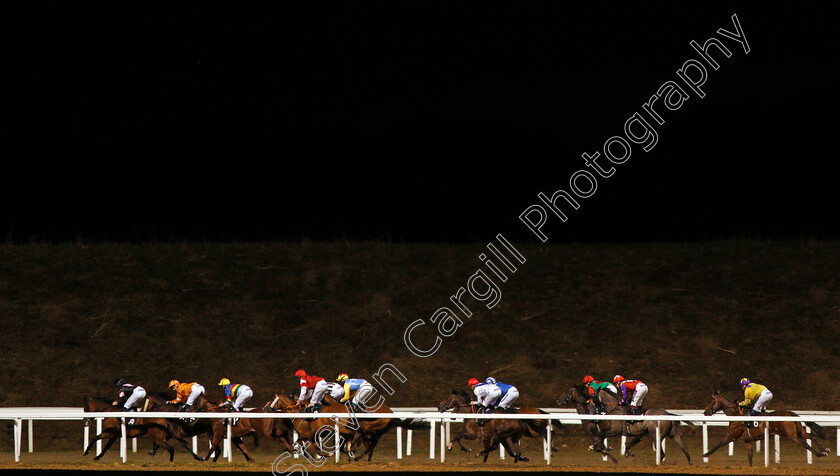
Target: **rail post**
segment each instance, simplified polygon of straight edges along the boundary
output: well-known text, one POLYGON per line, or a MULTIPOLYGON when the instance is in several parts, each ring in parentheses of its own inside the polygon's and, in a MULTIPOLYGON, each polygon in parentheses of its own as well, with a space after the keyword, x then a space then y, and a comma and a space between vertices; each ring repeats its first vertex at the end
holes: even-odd
POLYGON ((780 434, 779 436, 778 434, 774 436, 774 447, 775 459, 775 463, 779 464, 780 462, 780 434))
POLYGON ((84 427, 83 434, 84 432, 83 440, 84 438, 83 445, 83 451, 86 451, 89 444, 90 438, 90 430, 89 425, 85 425, 84 427))
POLYGON ((29 418, 28 423, 28 451, 29 453, 33 453, 34 449, 34 444, 33 446, 34 441, 33 434, 33 420, 29 418))
POLYGON ((436 419, 430 419, 430 449, 429 458, 434 460, 435 456, 435 429, 436 419))
POLYGON ((339 427, 338 421, 336 419, 334 427, 335 434, 334 435, 334 447, 335 463, 339 463, 340 459, 340 447, 341 447, 339 427))
POLYGON ((21 448, 22 430, 22 419, 16 418, 14 421, 14 427, 13 431, 14 435, 14 457, 16 463, 20 461, 21 448))
POLYGON ((656 434, 655 450, 656 454, 656 464, 657 466, 661 465, 661 438, 660 421, 657 421, 656 430, 655 434, 656 434))
MULTIPOLYGON (((765 467, 769 467, 769 444, 765 444, 764 447, 764 451, 765 467)), ((766 422, 764 430, 764 442, 769 443, 769 434, 770 422, 766 422)))
MULTIPOLYGON (((97 417, 96 420, 97 421, 96 426, 97 436, 102 433, 103 418, 101 417, 97 417)), ((97 455, 101 454, 102 450, 102 439, 98 439, 96 443, 96 447, 97 455)))
POLYGON ((552 430, 552 421, 549 417, 548 424, 546 430, 547 434, 546 435, 546 466, 550 465, 551 456, 552 430))
POLYGON ((406 451, 406 456, 410 456, 411 455, 412 445, 412 434, 413 430, 408 428, 407 432, 406 451))
MULTIPOLYGON (((704 455, 709 451, 708 444, 708 426, 705 420, 702 424, 702 428, 703 450, 704 455)), ((703 462, 706 463, 710 462, 708 456, 703 456, 703 462)))
MULTIPOLYGON (((812 443, 812 441, 810 437, 811 431, 810 427, 802 423, 805 428, 806 433, 808 436, 807 440, 806 438, 806 442, 810 447, 812 443)), ((807 450, 806 451, 806 458, 807 464, 812 464, 813 462, 813 457, 811 452, 807 450)))
POLYGON ((397 451, 397 459, 402 459, 402 426, 397 426, 396 429, 397 451))
MULTIPOLYGON (((440 431, 440 459, 441 463, 445 463, 446 445, 446 425, 441 420, 440 431)), ((448 420, 447 423, 448 425, 448 420)))
POLYGON ((228 419, 227 424, 227 438, 224 445, 227 452, 228 463, 232 462, 232 421, 228 419))
POLYGON ((122 461, 124 464, 127 460, 127 437, 126 418, 121 418, 120 421, 121 432, 120 447, 120 452, 122 461))

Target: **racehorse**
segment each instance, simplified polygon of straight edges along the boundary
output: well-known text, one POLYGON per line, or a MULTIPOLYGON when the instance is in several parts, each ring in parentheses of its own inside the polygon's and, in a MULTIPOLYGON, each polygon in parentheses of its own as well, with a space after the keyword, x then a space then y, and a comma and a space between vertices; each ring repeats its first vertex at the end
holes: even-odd
MULTIPOLYGON (((144 412, 139 412, 134 425, 126 425, 126 438, 134 438, 148 434, 152 439, 154 448, 163 447, 170 455, 170 461, 174 461, 174 449, 167 441, 172 438, 178 439, 191 455, 197 460, 203 460, 191 450, 186 440, 180 437, 178 429, 165 419, 161 418, 140 417, 144 412)), ((111 446, 121 435, 121 430, 119 418, 109 417, 103 419, 103 431, 92 439, 83 454, 88 455, 97 440, 108 439, 100 454, 94 457, 94 461, 101 459, 111 446)), ((122 407, 114 405, 104 398, 86 398, 84 412, 122 412, 126 410, 122 407)), ((85 426, 90 425, 94 417, 85 418, 85 426)))
POLYGON ((265 418, 248 418, 244 416, 250 413, 262 413, 262 409, 256 409, 246 412, 231 412, 221 406, 210 405, 207 411, 214 412, 227 413, 226 417, 210 419, 212 423, 212 441, 206 459, 215 453, 211 461, 216 462, 221 454, 220 450, 222 442, 227 434, 227 425, 231 424, 231 418, 239 418, 236 425, 231 427, 231 443, 235 445, 245 457, 247 462, 252 462, 253 458, 248 452, 244 444, 243 437, 252 435, 257 443, 259 437, 266 438, 280 443, 290 452, 296 451, 291 443, 292 437, 292 430, 287 421, 283 419, 265 418))
MULTIPOLYGON (((452 409, 454 413, 475 413, 477 406, 470 403, 470 396, 464 391, 453 390, 438 406, 438 411, 441 412, 452 409)), ((524 436, 547 439, 547 435, 545 429, 549 421, 548 419, 536 419, 532 420, 510 420, 522 423, 521 432, 511 438, 512 445, 519 453, 519 440, 524 436)), ((462 451, 471 451, 471 449, 464 446, 462 440, 473 440, 484 437, 484 433, 482 427, 478 425, 476 419, 465 419, 464 427, 460 433, 446 446, 451 450, 454 442, 457 442, 462 451)), ((509 455, 514 457, 515 462, 519 460, 513 450, 507 438, 498 441, 507 450, 509 455)), ((529 407, 519 407, 516 412, 530 414, 547 413, 537 408, 529 407)), ((556 423, 552 422, 553 427, 558 427, 568 434, 566 428, 556 423)), ((552 453, 560 450, 555 447, 551 447, 552 453)))
MULTIPOLYGON (((625 446, 625 457, 633 456, 631 449, 646 435, 655 435, 657 426, 660 428, 660 439, 670 438, 681 450, 687 458, 688 464, 692 465, 690 456, 681 438, 679 428, 681 421, 658 421, 644 420, 632 422, 621 420, 606 420, 595 422, 591 420, 583 423, 584 431, 592 437, 593 443, 590 449, 601 453, 615 463, 618 463, 603 443, 604 438, 612 436, 626 436, 632 438, 625 446)), ((574 402, 578 414, 594 413, 595 406, 589 395, 585 385, 574 385, 556 402, 561 405, 570 402, 574 402)), ((607 415, 628 415, 626 406, 619 405, 618 397, 609 392, 602 391, 598 394, 602 402, 608 408, 607 415)), ((673 415, 663 409, 646 409, 643 415, 673 415)), ((662 462, 665 458, 665 454, 662 450, 662 462)), ((654 440, 654 450, 657 445, 654 440)))
MULTIPOLYGON (((209 419, 199 418, 192 422, 179 418, 175 418, 167 420, 178 427, 182 438, 188 438, 200 435, 207 435, 212 442, 213 436, 213 422, 209 419)), ((149 393, 144 404, 144 411, 149 412, 176 412, 179 407, 175 404, 167 404, 167 398, 162 394, 155 394, 149 393)), ((200 411, 209 411, 213 406, 203 398, 200 401, 200 411)), ((153 448, 149 454, 155 457, 158 447, 154 443, 153 448)))
MULTIPOLYGON (((819 457, 827 455, 830 450, 826 447, 818 451, 807 443, 806 439, 812 438, 815 444, 819 446, 818 438, 825 439, 826 435, 823 428, 814 422, 805 422, 813 431, 811 436, 806 435, 802 427, 798 422, 790 421, 770 422, 769 433, 773 435, 779 435, 799 445, 819 457)), ((763 440, 765 427, 768 422, 759 422, 758 428, 750 428, 742 421, 732 421, 729 425, 729 431, 725 438, 702 456, 707 457, 723 446, 738 439, 743 440, 748 450, 748 456, 749 466, 753 465, 754 442, 763 440)), ((723 395, 715 388, 710 404, 704 410, 704 415, 710 416, 721 410, 728 416, 739 416, 743 414, 743 409, 739 405, 723 395)), ((784 410, 768 412, 763 416, 798 416, 795 412, 784 410)))
MULTIPOLYGON (((345 449, 350 460, 359 461, 363 456, 368 455, 368 461, 371 461, 373 452, 380 439, 389 429, 398 425, 400 421, 390 418, 369 419, 365 418, 352 419, 351 424, 358 427, 354 428, 347 425, 338 423, 339 436, 344 438, 346 442, 345 449), (362 454, 355 456, 354 448, 361 442, 365 446, 365 450, 362 454)), ((295 418, 291 419, 293 425, 302 440, 308 441, 315 449, 318 456, 333 456, 334 452, 322 452, 318 440, 325 432, 323 428, 329 429, 328 433, 333 436, 336 423, 333 419, 324 417, 316 417, 317 413, 313 413, 312 419, 295 418)), ((267 406, 285 412, 298 413, 304 410, 295 400, 281 391, 275 394, 275 400, 267 406)), ((349 413, 345 404, 337 403, 335 404, 328 404, 320 408, 318 412, 329 413, 349 413)), ((392 413, 390 408, 383 404, 375 409, 374 413, 392 413)))

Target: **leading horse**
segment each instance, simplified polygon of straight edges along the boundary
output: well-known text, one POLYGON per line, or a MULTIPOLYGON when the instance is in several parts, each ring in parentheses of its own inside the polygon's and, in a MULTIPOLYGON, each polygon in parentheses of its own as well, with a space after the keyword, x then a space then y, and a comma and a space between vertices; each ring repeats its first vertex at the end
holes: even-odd
MULTIPOLYGON (((747 447, 749 465, 753 467, 754 442, 763 440, 765 428, 768 422, 760 422, 757 428, 748 427, 743 421, 731 421, 729 427, 729 431, 725 438, 702 456, 707 457, 723 446, 733 441, 741 439, 747 447)), ((815 449, 805 440, 809 438, 805 433, 800 423, 792 421, 770 422, 769 433, 773 435, 779 435, 799 445, 819 457, 827 455, 830 450, 826 448, 815 449)), ((711 401, 704 411, 704 415, 709 416, 721 411, 728 416, 743 416, 742 408, 735 402, 721 394, 716 388, 711 401)), ((819 446, 819 438, 825 439, 826 435, 822 427, 812 422, 805 422, 814 432, 810 437, 819 446)), ((763 416, 798 416, 795 412, 784 410, 768 412, 763 416)))

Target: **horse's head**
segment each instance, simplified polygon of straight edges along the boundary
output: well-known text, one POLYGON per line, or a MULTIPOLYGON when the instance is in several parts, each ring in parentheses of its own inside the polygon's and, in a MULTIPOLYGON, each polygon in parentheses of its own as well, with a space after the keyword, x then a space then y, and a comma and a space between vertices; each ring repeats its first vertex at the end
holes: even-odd
POLYGON ((556 402, 559 406, 570 402, 576 404, 586 403, 589 399, 588 391, 584 387, 586 385, 572 385, 556 402))
POLYGON ((439 403, 438 407, 438 411, 441 412, 451 409, 457 408, 461 405, 469 402, 469 396, 463 391, 453 390, 451 394, 447 396, 444 400, 439 403))
POLYGON ((712 400, 706 408, 705 407, 704 414, 706 416, 711 416, 725 407, 724 403, 726 398, 720 394, 719 390, 715 389, 712 396, 712 400))

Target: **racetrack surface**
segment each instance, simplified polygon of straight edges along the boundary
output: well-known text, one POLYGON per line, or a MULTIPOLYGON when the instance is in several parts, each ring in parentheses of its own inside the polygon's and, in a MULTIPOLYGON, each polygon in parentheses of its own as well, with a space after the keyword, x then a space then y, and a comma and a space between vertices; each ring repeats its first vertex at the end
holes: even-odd
MULTIPOLYGON (((661 466, 655 466, 653 451, 647 439, 635 447, 637 457, 631 458, 619 457, 617 447, 613 453, 619 460, 619 464, 603 462, 600 456, 587 451, 588 443, 580 436, 558 436, 553 441, 561 450, 552 456, 551 466, 547 466, 542 458, 542 442, 532 439, 522 440, 523 454, 530 458, 529 462, 514 463, 510 457, 500 461, 497 451, 492 452, 486 464, 475 457, 475 451, 466 453, 456 448, 446 453, 446 463, 440 463, 439 441, 436 446, 435 460, 429 458, 428 431, 415 431, 411 456, 404 455, 402 460, 396 459, 396 439, 393 433, 386 435, 378 447, 371 462, 348 462, 344 456, 338 465, 331 459, 318 468, 302 459, 285 458, 276 469, 278 474, 293 464, 305 464, 309 472, 358 471, 372 472, 393 471, 442 472, 459 471, 512 471, 607 472, 697 474, 794 474, 835 475, 840 473, 840 458, 832 452, 829 456, 813 459, 813 464, 807 465, 805 452, 789 442, 782 441, 781 464, 773 464, 773 453, 771 448, 771 466, 765 469, 763 448, 754 455, 754 468, 748 468, 745 448, 740 443, 736 444, 734 456, 729 457, 726 446, 710 457, 710 463, 703 463, 701 453, 702 441, 698 431, 684 436, 694 464, 689 467, 684 456, 670 442, 666 442, 667 458, 661 466)), ((93 455, 83 456, 81 451, 57 451, 48 449, 27 453, 25 447, 19 463, 13 463, 13 454, 6 452, 0 453, 0 469, 35 469, 167 471, 254 471, 271 473, 273 461, 281 454, 280 446, 269 441, 261 442, 260 448, 254 448, 250 438, 245 442, 256 461, 248 464, 235 448, 232 464, 222 459, 215 463, 194 461, 181 449, 176 450, 175 461, 170 463, 162 453, 153 458, 145 454, 150 448, 149 440, 140 440, 138 452, 132 453, 129 446, 128 463, 120 463, 118 442, 99 462, 92 461, 93 455)), ((710 444, 719 441, 723 435, 723 428, 710 428, 710 444)), ((833 450, 837 443, 832 439, 823 443, 833 450)), ((617 446, 619 439, 610 440, 611 446, 617 446)), ((206 447, 206 440, 201 439, 200 449, 206 447)))

